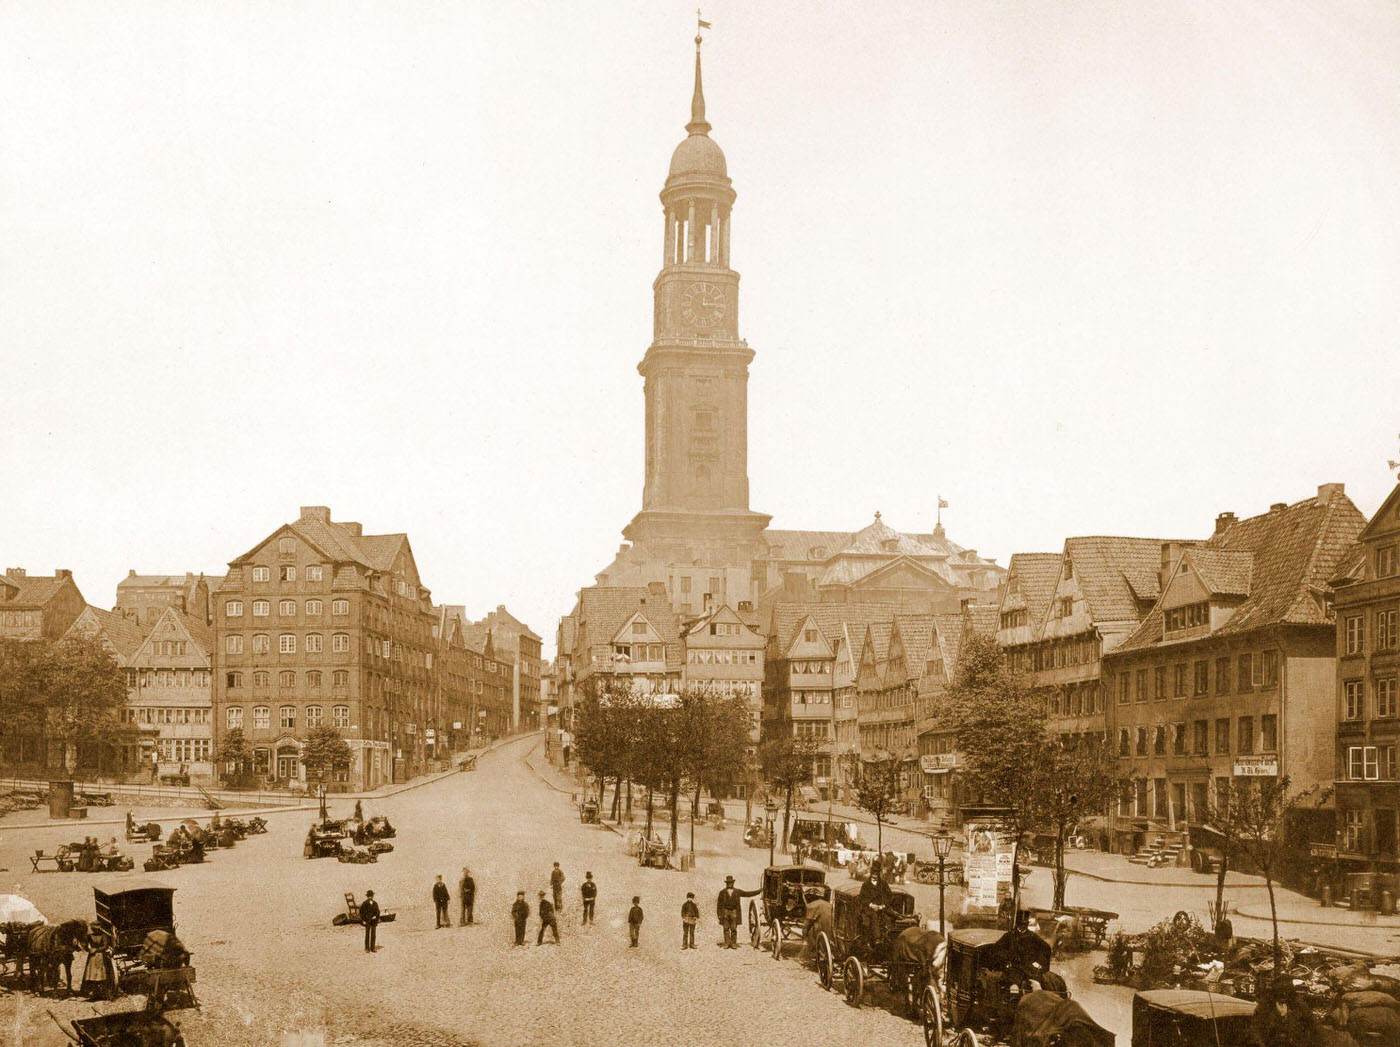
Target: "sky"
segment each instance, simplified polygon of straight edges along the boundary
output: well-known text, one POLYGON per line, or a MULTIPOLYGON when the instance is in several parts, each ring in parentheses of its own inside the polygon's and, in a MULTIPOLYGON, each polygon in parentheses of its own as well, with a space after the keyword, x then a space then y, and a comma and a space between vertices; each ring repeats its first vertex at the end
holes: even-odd
MULTIPOLYGON (((478 616, 503 603, 552 643, 557 618, 609 560, 643 493, 643 394, 636 366, 651 339, 651 287, 663 248, 659 191, 689 115, 695 11, 684 3, 87 3, 9 0, 0 14, 0 567, 71 568, 88 602, 108 607, 125 572, 216 572, 311 503, 375 532, 406 531, 432 596, 478 616)), ((742 275, 739 331, 750 343, 750 504, 783 528, 859 529, 878 511, 897 529, 928 530, 942 494, 949 537, 1003 563, 1016 551, 1058 550, 1068 534, 1207 536, 1219 511, 1251 515, 1337 480, 1369 516, 1396 482, 1386 460, 1400 457, 1400 6, 1379 0, 1163 0, 1159 3, 882 0, 853 4, 721 1, 704 6, 707 111, 736 187, 731 262, 742 275)))

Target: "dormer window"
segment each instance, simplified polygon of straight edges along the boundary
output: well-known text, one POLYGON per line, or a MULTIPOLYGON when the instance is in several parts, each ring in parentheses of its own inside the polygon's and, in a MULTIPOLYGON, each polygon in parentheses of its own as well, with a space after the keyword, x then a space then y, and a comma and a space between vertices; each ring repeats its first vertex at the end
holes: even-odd
POLYGON ((1057 602, 1057 617, 1066 618, 1072 616, 1073 612, 1073 597, 1061 597, 1057 602))
POLYGON ((1199 602, 1165 610, 1165 632, 1170 633, 1200 627, 1209 623, 1209 602, 1199 602))
POLYGON ((1397 572, 1397 545, 1391 544, 1378 547, 1375 554, 1376 576, 1381 578, 1394 576, 1397 572))

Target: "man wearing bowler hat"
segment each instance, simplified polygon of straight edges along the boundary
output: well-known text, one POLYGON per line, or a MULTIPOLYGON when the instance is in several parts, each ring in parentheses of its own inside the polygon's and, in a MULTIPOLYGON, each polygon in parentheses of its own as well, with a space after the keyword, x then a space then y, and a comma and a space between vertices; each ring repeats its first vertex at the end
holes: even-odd
POLYGON ((726 876, 725 881, 726 887, 719 892, 717 900, 717 915, 724 932, 723 947, 738 948, 737 929, 742 922, 741 905, 741 898, 754 896, 760 893, 758 889, 746 892, 738 890, 734 885, 735 881, 733 876, 726 876))

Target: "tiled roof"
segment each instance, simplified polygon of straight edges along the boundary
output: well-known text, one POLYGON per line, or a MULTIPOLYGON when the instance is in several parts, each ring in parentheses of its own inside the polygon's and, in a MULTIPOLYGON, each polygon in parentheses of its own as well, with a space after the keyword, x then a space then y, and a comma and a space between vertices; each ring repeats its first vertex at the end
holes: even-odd
MULTIPOLYGON (((53 576, 7 576, 5 581, 15 588, 13 596, 3 601, 8 608, 41 609, 55 596, 70 579, 53 576)), ((1 597, 6 592, 0 592, 1 597)))
POLYGON ((780 652, 785 652, 791 645, 801 624, 810 616, 814 618, 824 637, 830 641, 839 636, 843 622, 847 625, 852 645, 862 643, 866 626, 872 622, 889 619, 892 608, 886 604, 864 603, 829 603, 805 602, 781 602, 774 606, 769 632, 776 641, 780 652))
POLYGON ((849 542, 852 535, 850 531, 809 531, 768 529, 763 534, 763 539, 769 546, 770 556, 775 559, 805 561, 812 561, 811 550, 819 548, 823 550, 822 560, 832 556, 849 542))
MULTIPOLYGON (((1232 524, 1199 547, 1208 551, 1253 554, 1249 594, 1214 635, 1229 635, 1280 624, 1331 625, 1325 599, 1327 585, 1351 550, 1366 521, 1347 496, 1337 491, 1324 502, 1315 497, 1232 524)), ((1160 601, 1138 627, 1119 647, 1119 651, 1146 649, 1162 642, 1162 615, 1160 601)))
POLYGON ((999 625, 999 612, 998 605, 990 603, 973 603, 968 606, 966 615, 967 623, 973 634, 987 636, 995 636, 999 625))
POLYGON ((1061 553, 1016 553, 1011 556, 1008 568, 1009 576, 1016 578, 1016 593, 1008 592, 1002 608, 1007 611, 1024 609, 1028 611, 1033 629, 1038 629, 1042 623, 1059 577, 1061 565, 1061 553))
POLYGON ((171 607, 170 611, 184 627, 192 639, 196 642, 208 653, 212 655, 214 651, 214 630, 201 616, 189 615, 171 607))
POLYGON ((1254 556, 1252 552, 1223 550, 1202 547, 1188 550, 1183 555, 1183 559, 1193 567, 1209 591, 1214 595, 1247 596, 1250 591, 1254 556))
POLYGON ((381 572, 389 572, 407 536, 404 532, 379 535, 364 535, 357 538, 351 537, 362 548, 368 564, 381 572))
POLYGON ((130 658, 141 646, 147 634, 136 622, 118 613, 88 605, 70 627, 69 632, 86 631, 87 621, 92 622, 122 659, 130 658))
POLYGON ((667 670, 679 670, 681 663, 679 623, 664 592, 657 594, 645 587, 612 587, 594 586, 580 590, 580 611, 578 617, 577 648, 583 653, 596 646, 610 644, 617 633, 634 614, 641 612, 657 631, 666 646, 667 670))
POLYGON ((1180 544, 1192 544, 1169 539, 1101 536, 1067 538, 1065 548, 1094 622, 1138 621, 1140 613, 1135 595, 1148 598, 1141 590, 1150 586, 1147 576, 1156 574, 1161 565, 1161 549, 1164 542, 1176 541, 1180 544))
POLYGON ((865 642, 870 643, 876 665, 883 666, 888 659, 890 641, 893 631, 893 621, 878 621, 869 623, 865 642))
POLYGON ((941 614, 935 616, 934 626, 938 647, 943 662, 945 674, 950 681, 956 671, 966 627, 966 622, 961 614, 941 614))

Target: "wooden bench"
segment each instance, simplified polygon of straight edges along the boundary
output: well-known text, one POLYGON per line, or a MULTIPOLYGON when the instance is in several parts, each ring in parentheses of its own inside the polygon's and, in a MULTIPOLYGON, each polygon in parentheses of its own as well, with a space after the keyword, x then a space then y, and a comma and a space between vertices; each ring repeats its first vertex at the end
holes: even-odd
POLYGON ((35 851, 34 855, 29 858, 32 868, 35 873, 47 871, 72 872, 76 867, 76 859, 66 854, 46 854, 41 849, 35 851), (52 866, 46 869, 45 866, 52 866))

